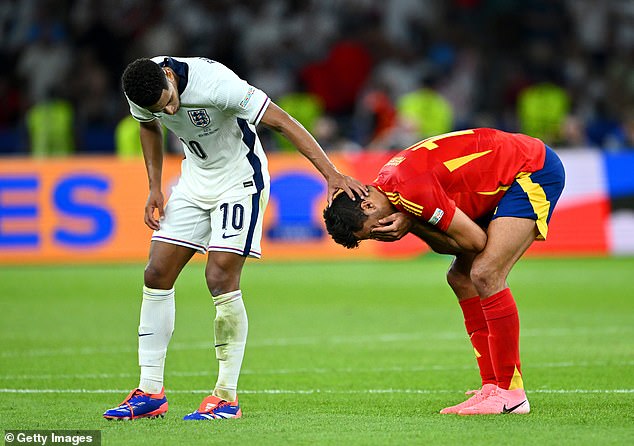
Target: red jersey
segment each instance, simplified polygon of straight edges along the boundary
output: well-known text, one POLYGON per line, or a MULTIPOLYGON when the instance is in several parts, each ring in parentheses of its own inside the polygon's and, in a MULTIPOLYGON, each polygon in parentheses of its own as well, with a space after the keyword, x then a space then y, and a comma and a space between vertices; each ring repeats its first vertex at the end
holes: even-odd
POLYGON ((543 167, 546 153, 544 143, 538 139, 520 134, 512 134, 489 128, 480 128, 449 133, 428 138, 400 152, 384 165, 373 185, 383 192, 399 211, 410 213, 444 231, 448 229, 457 207, 473 220, 488 214, 493 211, 506 191, 521 172, 533 173, 543 167))

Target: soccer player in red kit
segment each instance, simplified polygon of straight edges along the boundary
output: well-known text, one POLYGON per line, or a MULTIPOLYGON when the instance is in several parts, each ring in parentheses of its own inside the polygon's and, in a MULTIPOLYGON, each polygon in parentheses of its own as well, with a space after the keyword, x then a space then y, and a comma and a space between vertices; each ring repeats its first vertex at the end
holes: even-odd
POLYGON ((551 215, 564 186, 565 176, 563 166, 557 155, 540 140, 521 134, 512 134, 493 129, 481 128, 454 132, 428 138, 400 152, 385 164, 370 187, 370 195, 354 201, 344 194, 339 194, 324 212, 327 230, 336 242, 348 248, 355 248, 364 239, 394 241, 411 232, 429 244, 434 251, 455 256, 447 275, 448 282, 457 297, 463 313, 465 325, 475 352, 483 386, 464 402, 440 411, 444 414, 451 413, 467 415, 510 413, 523 414, 531 410, 524 390, 519 353, 519 319, 516 304, 506 279, 513 266, 535 239, 545 240, 551 215))

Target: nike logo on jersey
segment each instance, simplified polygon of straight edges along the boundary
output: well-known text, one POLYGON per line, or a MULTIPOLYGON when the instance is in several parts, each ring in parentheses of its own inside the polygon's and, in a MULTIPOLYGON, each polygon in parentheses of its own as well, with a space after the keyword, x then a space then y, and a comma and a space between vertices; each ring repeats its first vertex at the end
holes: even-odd
POLYGON ((238 236, 239 235, 241 234, 232 234, 228 235, 224 233, 222 235, 223 240, 224 239, 226 239, 238 236))
POLYGON ((153 333, 138 333, 138 336, 141 337, 155 334, 153 333))
POLYGON ((507 408, 505 403, 503 407, 502 413, 510 413, 512 412, 521 406, 526 403, 527 400, 523 400, 522 402, 510 408, 507 408))

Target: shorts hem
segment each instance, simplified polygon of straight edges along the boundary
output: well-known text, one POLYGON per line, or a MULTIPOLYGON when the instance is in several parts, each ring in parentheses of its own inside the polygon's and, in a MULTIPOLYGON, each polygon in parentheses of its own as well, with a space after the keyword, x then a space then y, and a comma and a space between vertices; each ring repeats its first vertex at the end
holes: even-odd
POLYGON ((548 223, 542 220, 537 219, 533 217, 527 216, 516 215, 506 214, 495 214, 491 219, 491 221, 501 217, 519 218, 531 220, 535 222, 537 229, 537 234, 535 240, 541 241, 545 241, 547 237, 548 229, 548 223))
MULTIPOLYGON (((229 252, 241 255, 241 256, 245 256, 244 251, 240 249, 231 247, 223 246, 208 246, 206 251, 212 251, 229 252)), ((261 253, 251 249, 246 257, 261 258, 261 253)))
POLYGON ((158 241, 177 245, 182 246, 193 249, 202 254, 206 254, 207 251, 203 245, 199 245, 194 243, 182 240, 172 238, 158 235, 154 235, 151 239, 153 241, 158 241))

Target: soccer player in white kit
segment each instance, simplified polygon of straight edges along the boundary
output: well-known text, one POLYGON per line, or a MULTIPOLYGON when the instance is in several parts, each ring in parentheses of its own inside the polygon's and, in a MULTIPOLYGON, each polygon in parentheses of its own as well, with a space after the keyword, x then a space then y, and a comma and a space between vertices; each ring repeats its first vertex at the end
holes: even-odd
POLYGON ((175 309, 174 284, 181 270, 196 252, 207 253, 206 279, 216 310, 214 325, 215 350, 219 365, 218 378, 213 393, 204 399, 197 410, 185 416, 185 420, 202 420, 240 417, 242 413, 237 400, 237 385, 247 337, 248 322, 240 288, 240 276, 246 257, 260 258, 263 214, 269 198, 269 178, 267 160, 256 132, 256 125, 261 123, 283 133, 328 181, 328 202, 340 188, 351 197, 368 193, 362 183, 339 172, 312 136, 295 120, 270 100, 264 92, 250 85, 221 63, 204 58, 161 57, 138 59, 127 66, 122 78, 124 91, 133 117, 140 122, 140 133, 150 190, 145 209, 145 224, 153 230, 149 259, 145 272, 138 338, 139 346, 140 383, 119 406, 106 411, 103 416, 108 419, 130 419, 163 416, 168 407, 163 385, 163 375, 166 352, 174 327, 175 309), (165 207, 161 185, 163 142, 161 124, 173 132, 182 142, 185 154, 179 179, 165 207))

